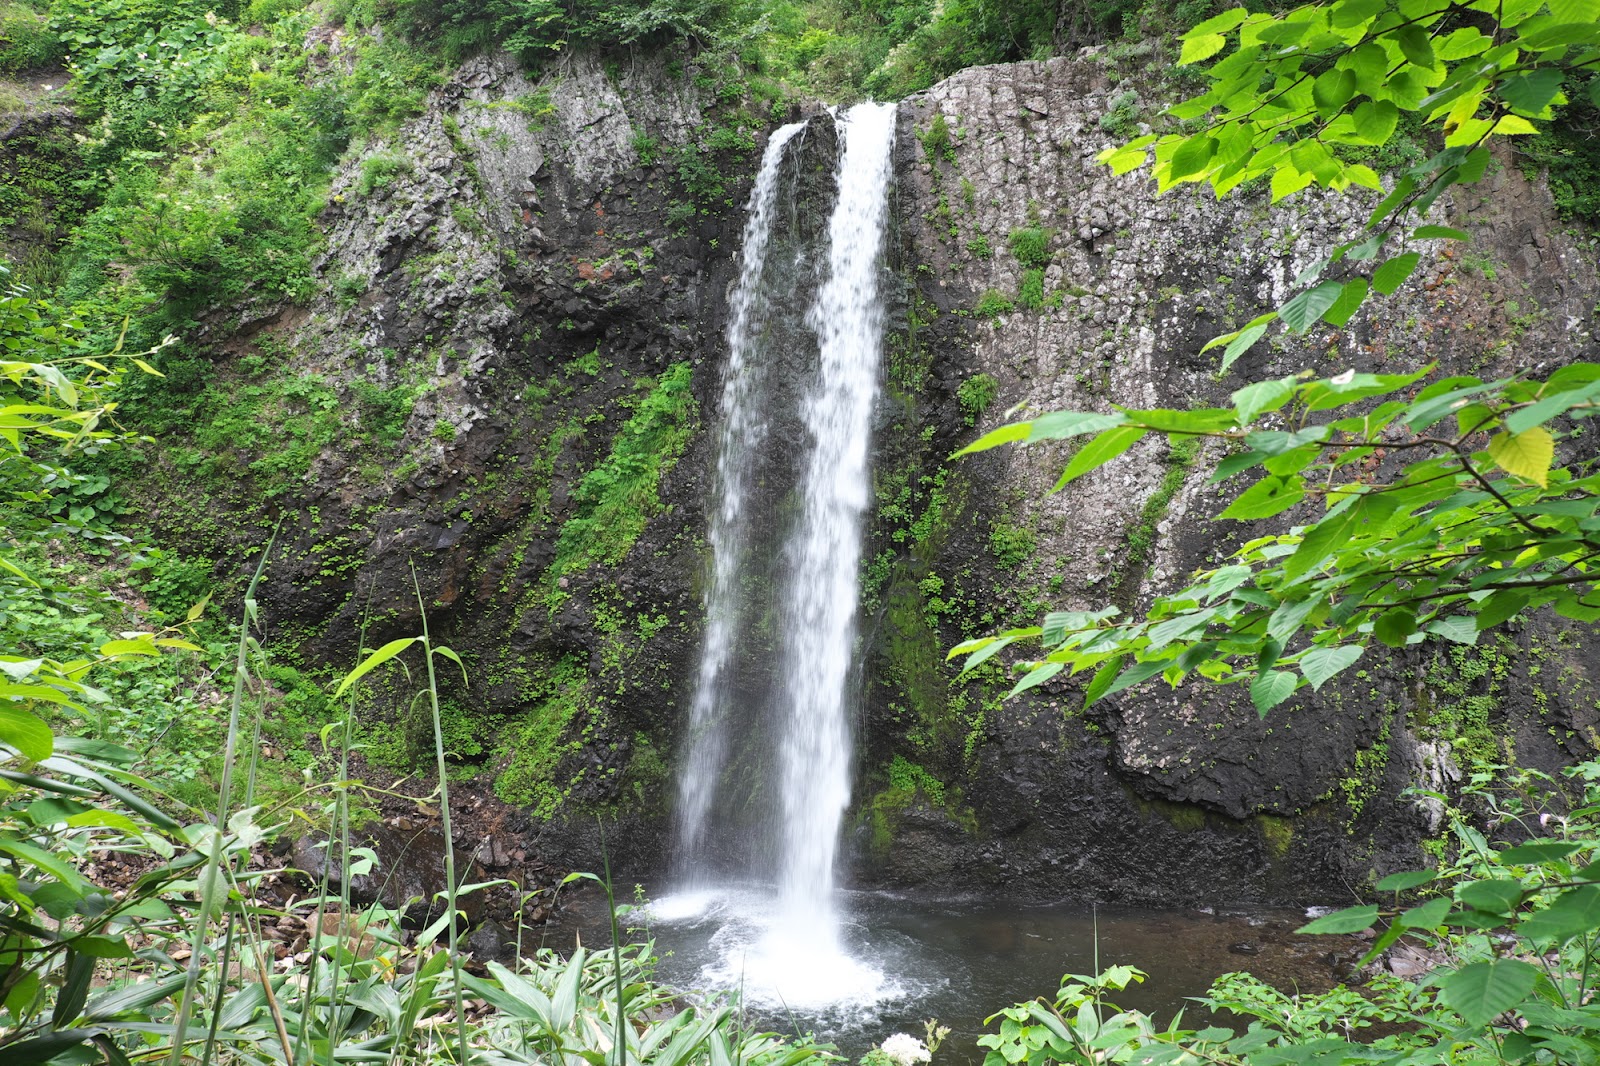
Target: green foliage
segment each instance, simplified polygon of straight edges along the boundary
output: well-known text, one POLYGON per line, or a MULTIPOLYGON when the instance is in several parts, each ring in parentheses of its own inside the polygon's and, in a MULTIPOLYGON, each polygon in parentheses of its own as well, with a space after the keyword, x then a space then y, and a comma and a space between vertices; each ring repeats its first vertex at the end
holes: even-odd
POLYGON ((957 398, 962 408, 964 425, 973 427, 993 403, 998 393, 998 382, 993 376, 986 373, 979 373, 964 380, 957 390, 957 398))
POLYGON ((996 289, 988 289, 980 297, 975 310, 980 317, 991 318, 1010 312, 1016 307, 1013 300, 1005 294, 996 289))
POLYGON ((1025 268, 1042 268, 1048 265, 1051 258, 1048 248, 1050 232, 1040 227, 1032 226, 1012 230, 1008 237, 1008 245, 1013 254, 1025 268))
POLYGON ((409 175, 412 171, 412 162, 409 157, 397 152, 381 152, 362 159, 357 189, 360 195, 367 196, 376 190, 389 186, 396 178, 409 175))
POLYGON ((1497 0, 1474 0, 1415 10, 1389 0, 1335 0, 1276 15, 1235 7, 1182 34, 1181 67, 1225 56, 1205 67, 1205 91, 1170 108, 1168 114, 1184 122, 1183 132, 1146 135, 1099 155, 1119 175, 1151 162, 1161 192, 1186 182, 1207 182, 1218 196, 1252 180, 1270 181, 1273 203, 1313 185, 1338 191, 1361 185, 1384 197, 1370 213, 1363 234, 1346 242, 1296 280, 1305 289, 1280 308, 1211 343, 1226 346, 1222 369, 1260 339, 1275 318, 1299 334, 1321 321, 1342 328, 1374 288, 1387 296, 1406 280, 1418 263, 1414 251, 1379 260, 1390 240, 1408 231, 1410 240, 1461 239, 1465 234, 1437 225, 1410 226, 1411 214, 1421 217, 1452 186, 1476 181, 1487 171, 1493 137, 1535 135, 1568 99, 1561 89, 1568 80, 1594 95, 1590 52, 1600 44, 1600 9, 1559 0, 1549 15, 1540 2, 1500 5, 1497 0), (1393 147, 1403 114, 1417 123, 1404 139, 1417 143, 1442 133, 1444 149, 1408 168, 1388 190, 1370 165, 1349 159, 1348 150, 1393 147), (1477 12, 1480 21, 1455 20, 1457 10, 1477 12))
POLYGON ((1119 617, 1118 609, 1052 614, 1047 626, 968 642, 951 651, 975 665, 1018 638, 1039 636, 1050 651, 1017 686, 1022 691, 1062 671, 1095 669, 1087 703, 1161 674, 1173 685, 1189 674, 1246 685, 1263 715, 1307 683, 1315 689, 1355 663, 1373 642, 1398 649, 1434 637, 1465 646, 1519 612, 1548 604, 1560 615, 1582 621, 1600 619, 1591 559, 1600 553, 1593 531, 1600 502, 1600 476, 1592 459, 1558 467, 1549 422, 1586 419, 1600 409, 1600 364, 1571 364, 1542 380, 1447 377, 1397 400, 1431 371, 1402 375, 1345 374, 1315 381, 1299 375, 1248 386, 1233 393, 1234 408, 1193 411, 1122 411, 1109 415, 1060 412, 995 430, 966 449, 975 452, 1004 443, 1092 436, 1070 461, 1058 488, 1118 457, 1149 433, 1165 433, 1175 441, 1214 437, 1242 448, 1218 468, 1214 482, 1257 468, 1262 476, 1234 499, 1220 517, 1251 522, 1285 513, 1305 499, 1318 505, 1288 532, 1255 537, 1241 547, 1227 566, 1198 573, 1192 586, 1156 600, 1145 617, 1119 617), (1360 462, 1407 431, 1406 465, 1383 480, 1360 476, 1360 462), (1260 416, 1274 412, 1286 429, 1252 429, 1260 416))
POLYGON ((966 242, 965 246, 968 252, 976 258, 985 260, 992 257, 993 251, 986 235, 980 234, 966 242))
POLYGON ((1031 268, 1024 271, 1017 299, 1017 306, 1023 309, 1036 311, 1045 307, 1044 274, 1043 269, 1031 268))
POLYGON ((56 66, 63 57, 64 51, 58 38, 51 30, 47 16, 30 3, 13 0, 0 0, 0 73, 41 70, 56 66))
POLYGON ((667 0, 649 5, 597 0, 395 0, 394 16, 399 25, 414 38, 438 41, 447 58, 456 59, 495 44, 533 65, 552 58, 566 47, 606 48, 660 45, 673 40, 688 39, 708 43, 730 42, 745 33, 760 11, 756 5, 715 0, 667 0))
POLYGON ((617 432, 606 460, 583 477, 572 494, 576 513, 563 524, 557 539, 556 556, 548 575, 553 579, 595 564, 615 565, 625 557, 650 519, 660 512, 659 484, 662 476, 677 462, 694 428, 695 402, 689 387, 693 368, 687 363, 676 364, 665 371, 657 381, 640 382, 647 391, 626 423, 617 432))
POLYGON ((1098 123, 1101 129, 1120 139, 1130 139, 1137 131, 1140 115, 1138 94, 1132 91, 1125 91, 1112 100, 1106 113, 1101 116, 1098 123))
POLYGON ((531 688, 525 694, 533 706, 502 727, 493 755, 500 767, 494 785, 497 796, 509 803, 532 810, 536 817, 548 819, 558 812, 565 795, 557 773, 562 759, 582 743, 569 734, 572 724, 588 706, 584 681, 588 671, 586 661, 570 656, 557 661, 544 673, 536 677, 531 688))
MULTIPOLYGON (((1220 1066, 1309 1061, 1338 1066, 1436 1061, 1440 1048, 1451 1048, 1451 1061, 1493 1063, 1587 1062, 1600 1055, 1600 1003, 1592 996, 1600 915, 1600 827, 1595 821, 1600 764, 1588 762, 1566 771, 1579 793, 1556 802, 1574 813, 1565 820, 1531 807, 1515 793, 1500 798, 1478 791, 1515 839, 1498 845, 1458 819, 1452 823, 1457 855, 1438 869, 1394 873, 1376 885, 1387 905, 1361 905, 1320 917, 1301 929, 1302 933, 1353 933, 1373 929, 1375 937, 1363 965, 1396 945, 1412 945, 1442 960, 1424 982, 1379 975, 1358 991, 1341 986, 1320 995, 1287 994, 1247 974, 1225 974, 1201 1001, 1208 1009, 1249 1024, 1244 1032, 1216 1024, 1200 1031, 1158 1026, 1148 1014, 1117 1009, 1107 999, 1144 975, 1124 965, 1095 976, 1067 975, 1053 1005, 1036 1001, 1005 1009, 988 1020, 1002 1020, 1000 1032, 978 1038, 988 1066, 1022 1062, 1207 1062, 1220 1066), (1542 823, 1557 830, 1543 837, 1542 823)), ((1521 791, 1548 800, 1561 783, 1529 772, 1521 791)))
POLYGON ((1561 111, 1561 120, 1549 123, 1538 135, 1517 142, 1519 160, 1526 168, 1543 176, 1554 198, 1557 211, 1563 218, 1578 220, 1594 225, 1600 222, 1600 140, 1594 133, 1600 125, 1600 107, 1595 102, 1597 77, 1570 76, 1563 90, 1570 102, 1561 111))
POLYGON ((925 156, 931 167, 941 160, 954 163, 956 158, 947 120, 942 111, 937 111, 926 130, 918 130, 917 135, 923 147, 925 156))
POLYGON ((992 528, 989 539, 989 548, 997 563, 1004 571, 1013 572, 1033 557, 1037 547, 1037 538, 1031 530, 1004 522, 996 522, 992 528))

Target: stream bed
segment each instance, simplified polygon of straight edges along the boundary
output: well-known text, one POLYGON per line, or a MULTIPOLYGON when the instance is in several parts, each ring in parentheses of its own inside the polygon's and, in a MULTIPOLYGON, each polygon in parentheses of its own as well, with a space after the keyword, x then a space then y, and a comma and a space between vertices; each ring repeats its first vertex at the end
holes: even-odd
MULTIPOLYGON (((854 1058, 895 1031, 922 1036, 924 1019, 936 1018, 953 1032, 935 1060, 945 1066, 976 1066, 986 1050, 976 1045, 985 1017, 1019 1000, 1053 996, 1064 973, 1087 973, 1116 964, 1136 965, 1150 977, 1117 998, 1118 1005, 1150 1011, 1163 1023, 1184 1008, 1186 1027, 1204 1025, 1202 1010, 1186 998, 1200 994, 1222 973, 1243 969, 1284 990, 1324 991, 1365 947, 1343 937, 1296 936, 1292 931, 1307 920, 1300 911, 1242 910, 1218 912, 1059 904, 1046 906, 875 892, 841 892, 843 959, 820 959, 792 937, 775 941, 767 921, 770 894, 756 887, 662 896, 624 916, 634 939, 654 938, 660 958, 657 977, 689 996, 740 989, 756 1026, 786 1033, 811 1031, 854 1058)), ((569 896, 545 932, 544 945, 569 952, 576 936, 591 948, 610 942, 603 894, 587 891, 569 896)))

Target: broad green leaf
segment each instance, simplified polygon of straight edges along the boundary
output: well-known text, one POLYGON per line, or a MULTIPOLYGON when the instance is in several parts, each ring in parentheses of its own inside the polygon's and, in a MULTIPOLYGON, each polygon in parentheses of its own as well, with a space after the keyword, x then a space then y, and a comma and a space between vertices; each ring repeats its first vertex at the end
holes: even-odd
POLYGON ((1535 967, 1519 960, 1502 958, 1469 964, 1439 980, 1440 999, 1472 1026, 1484 1026, 1501 1014, 1515 1007, 1526 999, 1533 990, 1540 973, 1535 967))
POLYGON ((1037 665, 1018 681, 1008 695, 1009 699, 1040 685, 1058 674, 1066 667, 1062 662, 1044 662, 1037 665))
POLYGON ((1495 435, 1489 442, 1488 453, 1496 465, 1510 474, 1543 487, 1547 486, 1554 453, 1554 441, 1550 433, 1541 426, 1536 426, 1517 434, 1503 432, 1495 435))
POLYGON ((1474 617, 1460 615, 1435 619, 1427 625, 1427 631, 1440 636, 1455 643, 1466 644, 1477 644, 1478 630, 1474 617))
POLYGON ((1367 280, 1362 277, 1356 277, 1345 283, 1333 305, 1323 315, 1323 320, 1338 328, 1344 327, 1366 299, 1369 287, 1367 280))
POLYGON ((1555 898, 1547 908, 1528 917, 1518 924, 1517 933, 1540 943, 1554 940, 1562 940, 1586 934, 1600 928, 1600 887, 1587 885, 1567 890, 1555 898))
POLYGON ((1462 884, 1457 890, 1457 896, 1464 903, 1478 910, 1501 915, 1509 915, 1514 911, 1522 899, 1524 888, 1520 878, 1493 878, 1462 884))
POLYGON ((1120 426, 1101 433, 1090 441, 1074 455, 1052 491, 1058 491, 1077 478, 1101 466, 1124 453, 1149 432, 1141 427, 1120 426))
POLYGON ((1360 645, 1341 645, 1329 648, 1314 648, 1306 652, 1298 662, 1299 669, 1315 690, 1319 690, 1322 684, 1357 661, 1364 651, 1360 645))
POLYGON ((1084 706, 1085 710, 1106 695, 1119 674, 1126 657, 1121 654, 1105 662, 1097 671, 1085 693, 1084 706))
POLYGON ((53 751, 53 736, 49 727, 37 717, 18 707, 0 704, 0 742, 15 748, 24 758, 35 763, 50 758, 53 751))
POLYGON ((1338 302, 1344 288, 1343 283, 1329 280, 1299 294, 1282 306, 1279 311, 1280 319, 1295 333, 1304 333, 1338 302))
POLYGON ((1375 905, 1363 905, 1344 909, 1318 918, 1297 929, 1296 933, 1309 934, 1345 934, 1359 932, 1369 928, 1377 921, 1379 908, 1375 905))
POLYGON ((1573 841, 1542 840, 1530 842, 1505 849, 1497 855, 1498 862, 1503 865, 1529 865, 1540 864, 1567 857, 1583 847, 1581 843, 1573 841))
POLYGON ((1520 434, 1553 418, 1563 414, 1575 407, 1600 397, 1600 382, 1592 382, 1577 388, 1557 392, 1508 415, 1505 420, 1506 428, 1511 434, 1520 434))
POLYGON ((1184 39, 1177 66, 1184 66, 1205 60, 1213 56, 1225 47, 1227 38, 1221 34, 1206 34, 1184 39))
POLYGON ((1376 890, 1402 892, 1430 883, 1438 879, 1438 871, 1424 870, 1415 870, 1395 873, 1383 878, 1374 886, 1376 890))
POLYGON ((1259 673, 1252 683, 1250 689, 1252 701, 1256 707, 1260 716, 1264 717, 1274 707, 1280 704, 1292 696, 1298 683, 1294 674, 1288 671, 1276 670, 1270 670, 1259 673))
POLYGON ((1514 110, 1529 116, 1539 118, 1546 117, 1550 106, 1560 92, 1564 78, 1564 71, 1555 67, 1543 67, 1504 79, 1497 87, 1500 97, 1514 110))
POLYGON ((1476 616, 1476 628, 1481 631, 1492 628, 1502 623, 1517 614, 1529 603, 1530 596, 1529 592, 1518 590, 1500 590, 1484 601, 1476 616))
POLYGON ((1396 648, 1404 646, 1409 643, 1408 638, 1418 630, 1414 613, 1404 608, 1395 608, 1383 612, 1374 622, 1374 636, 1387 646, 1396 648))
MULTIPOLYGON (((1098 433, 1124 423, 1127 419, 1123 413, 1102 414, 1075 412, 1050 412, 1022 425, 1026 426, 1028 431, 1023 439, 1025 443, 1051 439, 1065 439, 1089 433, 1098 433)), ((964 450, 979 450, 976 444, 964 450)))
POLYGON ((1407 252, 1386 261, 1373 273, 1372 287, 1385 296, 1390 295, 1411 275, 1420 261, 1420 252, 1407 252))
POLYGON ((1248 10, 1242 6, 1229 9, 1198 24, 1181 35, 1181 39, 1188 40, 1197 37, 1218 34, 1225 34, 1239 26, 1247 18, 1248 10))
POLYGON ((1225 373, 1235 360, 1257 342, 1266 333, 1267 325, 1261 324, 1246 327, 1226 346, 1220 368, 1225 373))
POLYGON ((1261 382, 1245 386, 1232 393, 1231 398, 1235 406, 1236 416, 1239 426, 1246 426, 1260 414, 1279 409, 1293 395, 1295 384, 1293 377, 1261 382))
POLYGON ((1279 604, 1268 619, 1267 633, 1270 638, 1281 643, 1287 642, 1300 628, 1313 610, 1323 601, 1319 595, 1312 595, 1297 601, 1285 600, 1279 604))
POLYGON ((1258 481, 1233 501, 1217 518, 1241 521, 1250 521, 1275 515, 1299 503, 1305 494, 1304 481, 1297 474, 1286 478, 1267 476, 1258 481))
POLYGON ((1405 911, 1398 917, 1397 923, 1409 928, 1433 930, 1443 924, 1452 907, 1452 900, 1447 896, 1440 896, 1405 911))

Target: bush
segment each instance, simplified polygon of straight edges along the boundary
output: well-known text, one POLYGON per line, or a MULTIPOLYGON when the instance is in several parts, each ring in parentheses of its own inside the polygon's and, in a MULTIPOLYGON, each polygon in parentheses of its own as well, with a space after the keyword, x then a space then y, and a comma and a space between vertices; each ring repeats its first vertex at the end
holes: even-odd
POLYGON ((986 373, 980 373, 968 378, 958 387, 957 397, 963 411, 964 424, 969 427, 973 426, 994 401, 998 390, 998 382, 993 376, 986 373))
POLYGON ((1011 311, 1015 308, 1015 302, 1008 296, 996 289, 989 289, 982 294, 976 307, 976 312, 979 316, 992 318, 1011 311))
POLYGON ((65 57, 65 50, 57 34, 51 30, 48 18, 30 5, 12 0, 0 0, 0 73, 44 70, 59 65, 65 57))

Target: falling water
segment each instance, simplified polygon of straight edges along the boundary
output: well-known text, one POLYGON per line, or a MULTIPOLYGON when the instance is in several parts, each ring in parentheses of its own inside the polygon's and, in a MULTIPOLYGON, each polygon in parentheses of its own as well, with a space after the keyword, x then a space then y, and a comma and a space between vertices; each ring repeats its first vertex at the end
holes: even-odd
MULTIPOLYGON (((878 380, 884 318, 880 281, 894 128, 893 106, 864 103, 836 117, 839 144, 832 212, 825 232, 815 235, 826 253, 811 257, 798 238, 787 242, 783 267, 768 260, 785 188, 783 166, 791 150, 804 146, 800 125, 782 127, 770 141, 749 204, 742 271, 731 301, 717 486, 710 536, 714 560, 706 595, 707 627, 681 780, 678 842, 688 868, 709 866, 713 837, 757 825, 765 842, 735 852, 746 858, 745 878, 775 881, 776 892, 742 897, 723 932, 723 963, 708 969, 707 979, 744 986, 747 996, 804 1008, 873 998, 887 991, 881 972, 849 955, 842 944, 834 881, 840 826, 850 794, 852 685, 863 515, 870 498, 869 433, 878 380), (717 824, 718 797, 734 770, 733 744, 761 764, 751 772, 780 788, 770 818, 732 827, 717 824), (767 379, 767 362, 794 364, 799 347, 806 357, 787 387, 767 379), (740 684, 730 678, 766 649, 772 655, 759 682, 740 684), (752 502, 782 493, 786 501, 767 522, 751 519, 752 502), (803 315, 785 325, 784 314, 808 296, 803 315), (765 646, 751 633, 765 627, 772 635, 765 646), (768 577, 776 587, 753 594, 768 577)), ((792 227, 803 231, 806 212, 801 204, 792 227)))
POLYGON ((708 825, 710 807, 728 750, 727 730, 719 727, 719 705, 728 692, 723 681, 743 613, 737 587, 746 554, 747 494, 754 460, 767 433, 755 380, 761 368, 749 365, 767 305, 762 282, 778 195, 780 167, 790 140, 805 127, 803 122, 781 126, 770 138, 748 202, 740 277, 732 295, 726 337, 730 354, 721 403, 722 422, 717 463, 716 504, 711 516, 709 535, 713 564, 706 596, 707 622, 690 721, 691 742, 686 746, 680 777, 678 832, 680 855, 690 859, 701 854, 708 825))

